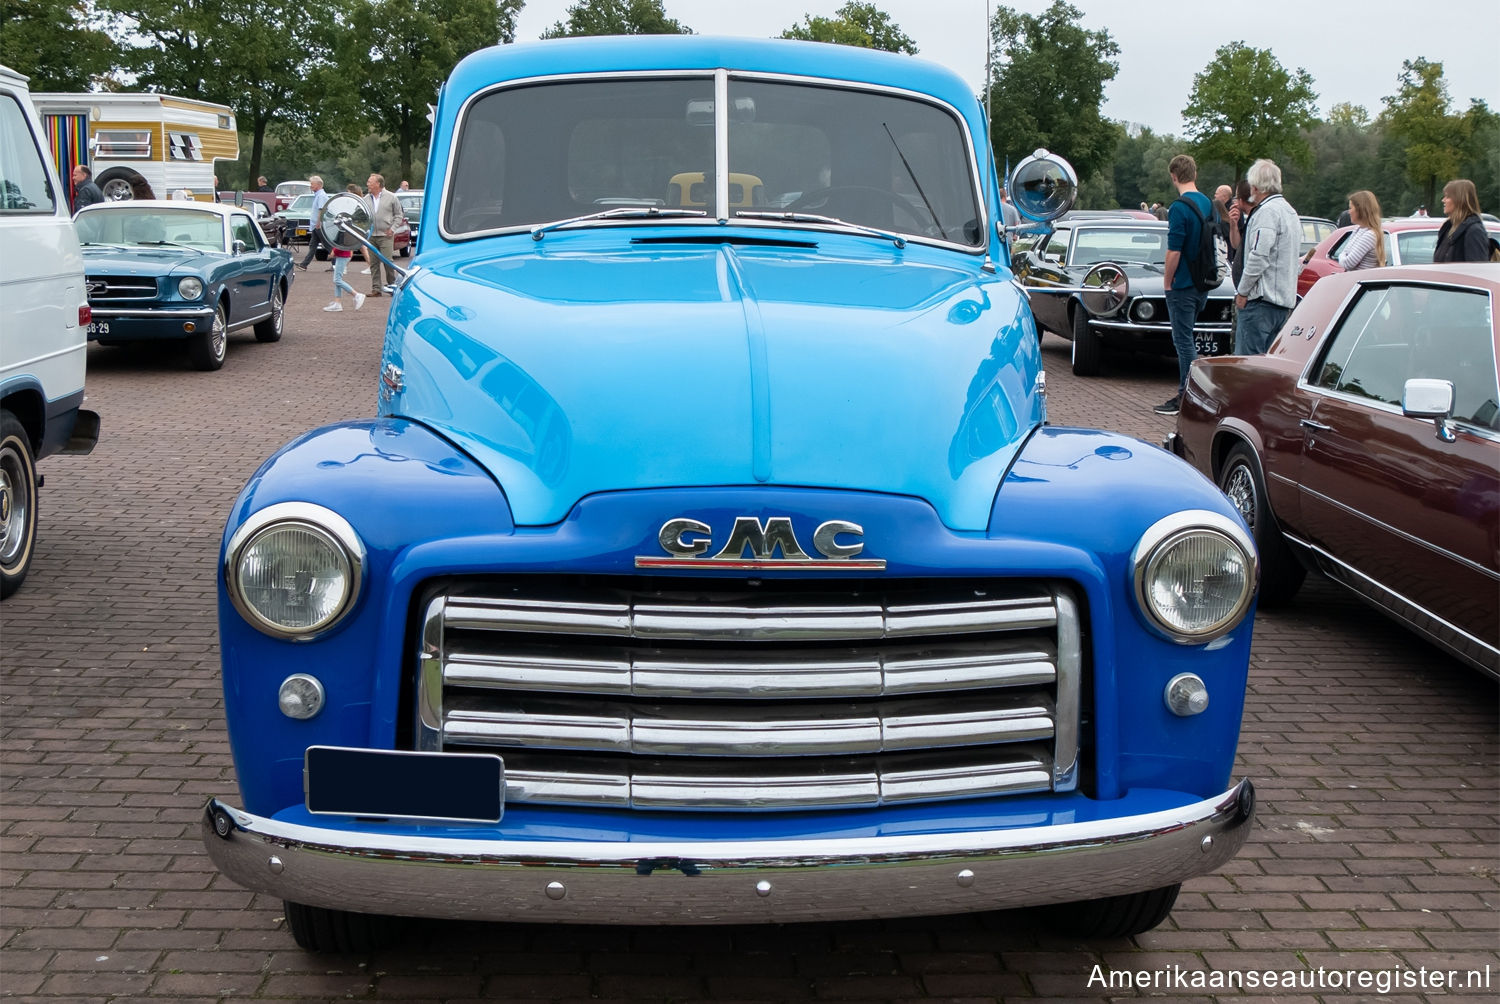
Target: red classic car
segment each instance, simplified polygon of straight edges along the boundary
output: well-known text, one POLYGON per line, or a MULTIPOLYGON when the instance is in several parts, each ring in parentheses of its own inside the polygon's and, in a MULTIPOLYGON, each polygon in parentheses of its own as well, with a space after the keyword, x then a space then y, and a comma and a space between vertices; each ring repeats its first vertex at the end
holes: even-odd
MULTIPOLYGON (((1445 220, 1441 217, 1410 217, 1385 220, 1383 225, 1388 266, 1432 263, 1439 229, 1445 220)), ((1330 233, 1305 257, 1297 279, 1297 294, 1304 297, 1314 283, 1325 276, 1343 271, 1337 260, 1339 252, 1356 227, 1346 226, 1330 233)), ((1493 236, 1500 237, 1500 223, 1486 221, 1486 225, 1493 236)))
POLYGON ((1320 571, 1462 660, 1500 679, 1500 391, 1497 387, 1496 299, 1500 291, 1500 265, 1486 263, 1373 269, 1328 276, 1298 305, 1265 356, 1200 358, 1192 367, 1176 428, 1163 444, 1211 477, 1239 508, 1262 551, 1261 603, 1268 607, 1291 600, 1308 569, 1320 571))

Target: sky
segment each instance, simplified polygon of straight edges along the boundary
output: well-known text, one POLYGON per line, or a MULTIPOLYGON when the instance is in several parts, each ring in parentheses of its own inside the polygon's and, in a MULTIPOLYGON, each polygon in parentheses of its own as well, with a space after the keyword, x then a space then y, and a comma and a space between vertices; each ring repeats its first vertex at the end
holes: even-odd
MULTIPOLYGON (((1219 6, 1152 0, 1071 0, 1083 12, 1082 25, 1089 30, 1107 29, 1120 48, 1118 76, 1106 85, 1103 113, 1110 118, 1147 126, 1157 133, 1184 134, 1181 111, 1191 93, 1194 76, 1208 66, 1220 46, 1236 41, 1271 52, 1287 70, 1304 69, 1312 76, 1320 116, 1342 101, 1364 106, 1373 118, 1383 108, 1382 98, 1396 93, 1402 62, 1419 58, 1442 63, 1454 109, 1463 110, 1475 97, 1500 110, 1500 0, 1441 0, 1429 7, 1412 0, 1253 0, 1219 6)), ((920 57, 946 65, 980 89, 985 70, 985 0, 873 0, 917 45, 920 57)), ((699 33, 775 37, 808 15, 832 16, 845 0, 663 0, 667 14, 699 33)), ((528 0, 517 22, 517 41, 532 40, 565 16, 575 0, 528 0)), ((1050 7, 1050 0, 1009 0, 1003 5, 1033 15, 1050 7)), ((1001 6, 1000 0, 989 0, 989 11, 1001 6)))

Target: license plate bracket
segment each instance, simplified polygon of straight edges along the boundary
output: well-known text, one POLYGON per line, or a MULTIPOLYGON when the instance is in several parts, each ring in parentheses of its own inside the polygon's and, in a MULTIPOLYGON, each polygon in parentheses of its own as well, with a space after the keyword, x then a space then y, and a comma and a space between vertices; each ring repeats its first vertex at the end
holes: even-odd
POLYGON ((504 763, 499 755, 379 750, 328 746, 308 746, 304 760, 304 794, 308 812, 315 814, 444 821, 495 823, 502 819, 504 804, 504 763))

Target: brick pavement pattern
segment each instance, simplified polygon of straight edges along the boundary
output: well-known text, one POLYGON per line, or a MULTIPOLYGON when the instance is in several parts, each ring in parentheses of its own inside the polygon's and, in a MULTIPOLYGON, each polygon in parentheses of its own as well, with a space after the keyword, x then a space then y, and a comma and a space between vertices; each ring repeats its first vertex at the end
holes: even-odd
MULTIPOLYGON (((264 345, 236 334, 221 372, 196 373, 173 348, 90 348, 89 405, 103 415, 103 438, 93 455, 45 460, 38 554, 26 585, 0 609, 0 994, 11 1000, 80 1001, 380 1000, 385 1001, 989 1001, 1030 997, 1093 1000, 1164 994, 1188 1001, 1239 995, 1202 988, 1091 986, 1096 969, 1192 974, 1220 970, 1481 970, 1490 985, 1443 992, 1401 987, 1382 1000, 1491 1000, 1500 984, 1500 771, 1496 687, 1319 581, 1310 582, 1294 609, 1259 615, 1238 773, 1254 778, 1261 797, 1256 831, 1241 855, 1220 873, 1190 882, 1162 928, 1131 940, 1085 944, 1039 932, 1023 912, 865 923, 713 928, 612 928, 416 922, 399 949, 363 958, 303 954, 284 929, 280 903, 235 887, 214 872, 197 837, 200 808, 210 794, 236 795, 218 681, 214 574, 223 523, 235 493, 277 446, 317 425, 373 414, 387 299, 325 315, 332 278, 317 265, 297 277, 283 341, 264 345)), ((1068 343, 1046 336, 1052 422, 1113 428, 1155 444, 1171 423, 1149 409, 1171 391, 1176 366, 1166 359, 1118 363, 1106 377, 1079 381, 1068 371, 1068 343)), ((1376 999, 1375 989, 1264 989, 1280 1001, 1376 999)))

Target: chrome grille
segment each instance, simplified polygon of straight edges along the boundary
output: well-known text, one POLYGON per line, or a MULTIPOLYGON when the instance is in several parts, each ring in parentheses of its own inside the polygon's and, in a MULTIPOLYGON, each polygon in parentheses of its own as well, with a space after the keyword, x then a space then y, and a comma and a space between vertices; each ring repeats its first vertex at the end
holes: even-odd
POLYGON ((1070 590, 1058 585, 939 580, 842 583, 705 581, 543 577, 454 585, 424 603, 414 717, 418 750, 496 751, 506 758, 506 801, 658 809, 807 809, 928 801, 1075 788, 1082 656, 1078 608, 1070 590))
POLYGON ((150 276, 87 276, 85 284, 88 297, 91 302, 96 300, 137 299, 152 299, 158 295, 157 278, 150 276))

